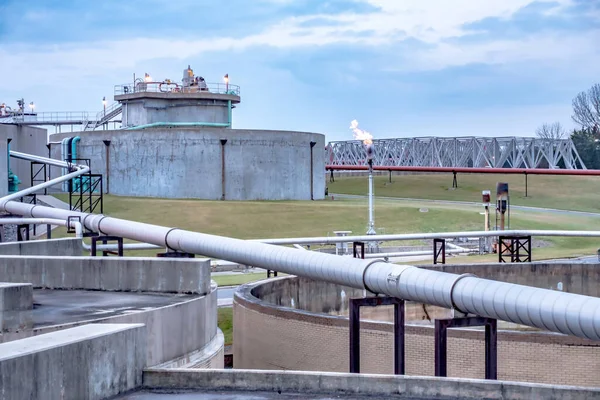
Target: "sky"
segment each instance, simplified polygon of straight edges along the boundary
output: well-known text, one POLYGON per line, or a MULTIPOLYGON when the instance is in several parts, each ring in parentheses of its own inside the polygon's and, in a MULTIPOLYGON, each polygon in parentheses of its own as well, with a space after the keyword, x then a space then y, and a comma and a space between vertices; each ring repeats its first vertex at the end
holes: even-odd
POLYGON ((431 136, 533 136, 538 125, 557 121, 570 130, 576 126, 571 119, 573 97, 600 81, 600 0, 156 0, 98 1, 76 0, 0 0, 0 101, 15 107, 17 98, 35 102, 37 111, 101 111, 103 95, 112 101, 114 88, 148 72, 156 81, 168 78, 179 82, 188 64, 208 82, 221 82, 227 72, 231 83, 241 86, 241 102, 233 112, 233 127, 317 132, 325 134, 327 141, 353 139, 349 123, 355 119, 376 138, 431 136))

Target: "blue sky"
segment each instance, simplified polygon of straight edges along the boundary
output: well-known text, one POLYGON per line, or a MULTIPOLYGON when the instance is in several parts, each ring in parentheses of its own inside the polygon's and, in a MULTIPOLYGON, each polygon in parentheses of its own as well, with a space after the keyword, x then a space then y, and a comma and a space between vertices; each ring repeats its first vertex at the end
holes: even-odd
POLYGON ((114 85, 131 81, 134 72, 139 76, 147 72, 154 78, 179 80, 188 64, 209 82, 220 82, 227 72, 232 84, 241 85, 242 102, 234 111, 234 127, 312 131, 327 134, 327 140, 351 140, 350 121, 355 119, 376 138, 420 136, 531 136, 541 123, 558 121, 571 129, 571 98, 599 82, 600 48, 600 0, 215 0, 130 0, 126 1, 46 0, 0 0, 0 101, 14 106, 18 97, 36 103, 37 111, 100 111, 102 96, 112 98, 114 85))

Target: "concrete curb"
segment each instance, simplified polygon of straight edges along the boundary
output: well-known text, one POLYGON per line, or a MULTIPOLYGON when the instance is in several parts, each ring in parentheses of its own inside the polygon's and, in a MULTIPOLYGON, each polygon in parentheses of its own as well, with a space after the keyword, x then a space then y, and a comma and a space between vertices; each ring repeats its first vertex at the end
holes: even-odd
POLYGON ((364 395, 419 399, 489 399, 516 400, 535 399, 558 400, 600 399, 600 389, 484 380, 428 377, 360 374, 296 371, 240 370, 209 370, 157 369, 151 368, 144 371, 143 385, 147 389, 188 390, 222 390, 265 391, 283 393, 315 393, 364 395))

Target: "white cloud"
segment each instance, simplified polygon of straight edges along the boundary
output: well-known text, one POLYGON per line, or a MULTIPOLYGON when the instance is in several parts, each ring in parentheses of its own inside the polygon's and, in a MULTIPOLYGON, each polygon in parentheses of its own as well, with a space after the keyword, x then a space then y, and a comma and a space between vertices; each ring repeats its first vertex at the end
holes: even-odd
MULTIPOLYGON (((373 46, 398 42, 410 37, 426 43, 437 45, 434 50, 419 54, 421 64, 429 63, 433 66, 453 65, 457 62, 473 60, 486 63, 495 50, 486 50, 485 45, 469 47, 468 54, 459 47, 443 43, 445 39, 462 36, 470 32, 462 28, 466 24, 491 17, 507 18, 536 0, 488 0, 484 1, 462 0, 449 1, 445 0, 362 0, 374 6, 379 7, 379 11, 365 14, 345 13, 334 15, 316 15, 287 18, 257 34, 239 38, 209 38, 195 41, 139 38, 114 41, 99 41, 80 45, 68 44, 64 45, 4 46, 0 51, 0 74, 7 76, 19 71, 26 76, 34 66, 46 65, 59 75, 71 75, 72 71, 83 68, 90 72, 111 69, 130 68, 139 63, 158 58, 185 59, 204 52, 238 50, 261 46, 284 48, 338 44, 361 44, 373 46)), ((498 42, 493 44, 499 53, 521 55, 528 49, 534 50, 530 54, 540 56, 551 53, 552 45, 535 49, 535 43, 531 41, 522 45, 515 42, 498 42)), ((565 7, 572 0, 558 0, 565 7)), ((264 0, 279 3, 288 0, 264 0)))

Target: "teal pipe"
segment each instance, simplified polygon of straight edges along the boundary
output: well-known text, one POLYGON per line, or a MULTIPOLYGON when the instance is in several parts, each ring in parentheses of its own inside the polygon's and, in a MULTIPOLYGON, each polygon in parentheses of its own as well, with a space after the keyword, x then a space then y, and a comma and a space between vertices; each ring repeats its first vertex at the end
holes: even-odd
MULTIPOLYGON (((77 155, 77 143, 82 139, 78 136, 77 136, 72 139, 71 144, 71 160, 75 160, 78 158, 77 155)), ((80 177, 78 177, 73 179, 73 183, 75 187, 74 189, 78 191, 82 181, 80 177)))
POLYGON ((228 100, 228 124, 230 128, 232 125, 232 107, 231 100, 228 100))
POLYGON ((231 125, 228 123, 220 123, 198 122, 157 122, 155 123, 145 124, 124 129, 126 130, 133 130, 150 128, 155 127, 195 127, 199 126, 214 127, 228 127, 231 125))

